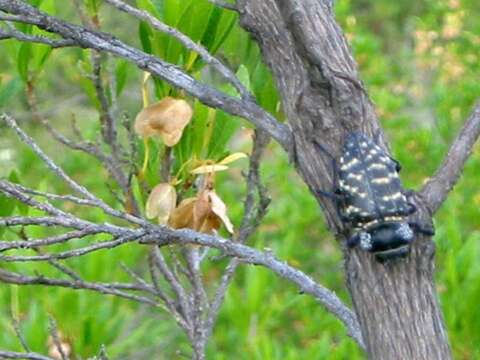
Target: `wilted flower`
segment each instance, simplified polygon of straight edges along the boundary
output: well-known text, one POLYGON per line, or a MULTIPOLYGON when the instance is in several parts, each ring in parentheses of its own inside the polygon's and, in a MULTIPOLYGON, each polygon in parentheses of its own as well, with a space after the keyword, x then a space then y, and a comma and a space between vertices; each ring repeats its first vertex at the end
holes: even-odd
POLYGON ((168 225, 175 229, 186 228, 190 228, 200 232, 211 234, 220 228, 222 222, 229 232, 233 234, 233 226, 227 215, 227 207, 214 190, 207 189, 202 191, 194 198, 190 198, 183 200, 180 204, 172 213, 168 225))
POLYGON ((148 219, 158 218, 158 223, 162 225, 167 224, 170 215, 175 208, 176 204, 177 195, 174 187, 167 183, 161 183, 154 187, 147 200, 146 207, 146 215, 148 219))
POLYGON ((184 129, 191 120, 193 113, 192 109, 188 103, 182 99, 177 99, 170 97, 165 97, 160 101, 144 108, 137 116, 135 122, 135 130, 137 134, 145 138, 157 135, 161 137, 165 144, 170 147, 178 143, 182 135, 184 129))
POLYGON ((177 208, 173 210, 170 216, 168 223, 169 226, 175 229, 188 228, 193 228, 193 208, 197 197, 191 197, 193 198, 188 198, 181 201, 177 208))

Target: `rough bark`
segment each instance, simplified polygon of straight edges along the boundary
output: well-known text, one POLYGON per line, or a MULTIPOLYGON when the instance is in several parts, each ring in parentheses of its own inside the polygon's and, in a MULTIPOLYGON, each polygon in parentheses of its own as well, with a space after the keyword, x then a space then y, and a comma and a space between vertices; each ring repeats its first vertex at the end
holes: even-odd
MULTIPOLYGON (((320 195, 318 190, 329 191, 332 187, 332 160, 314 144, 314 140, 327 149, 334 157, 338 156, 346 133, 358 129, 373 137, 379 135, 380 144, 386 147, 374 108, 359 78, 355 63, 348 45, 328 5, 316 0, 238 0, 237 4, 240 15, 241 26, 251 33, 261 48, 264 60, 273 72, 282 100, 283 108, 294 135, 294 151, 292 161, 324 210, 329 227, 336 233, 339 240, 344 240, 344 230, 332 201, 320 195)), ((383 265, 375 261, 371 255, 365 252, 345 250, 345 268, 347 275, 347 283, 361 327, 369 358, 376 359, 450 359, 451 355, 447 336, 433 281, 434 263, 434 245, 429 238, 417 237, 411 255, 407 260, 383 265)), ((417 195, 414 200, 420 210, 414 215, 427 224, 431 224, 431 215, 417 195)))

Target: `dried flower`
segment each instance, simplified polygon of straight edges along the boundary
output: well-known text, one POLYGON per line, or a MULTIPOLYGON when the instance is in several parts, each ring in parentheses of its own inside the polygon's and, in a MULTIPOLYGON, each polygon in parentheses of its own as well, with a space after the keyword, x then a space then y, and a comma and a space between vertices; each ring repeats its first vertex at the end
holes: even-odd
POLYGON ((180 204, 172 213, 168 225, 175 229, 186 228, 190 228, 203 233, 213 233, 218 230, 223 223, 229 232, 233 234, 233 226, 227 215, 227 208, 225 204, 217 194, 212 190, 207 189, 202 191, 194 198, 190 198, 183 200, 180 204))
POLYGON ((166 145, 170 147, 178 143, 182 135, 184 129, 191 120, 193 113, 192 109, 188 103, 182 99, 177 99, 170 97, 164 97, 161 101, 144 108, 137 116, 135 122, 135 129, 136 133, 145 138, 153 136, 160 136, 166 145))

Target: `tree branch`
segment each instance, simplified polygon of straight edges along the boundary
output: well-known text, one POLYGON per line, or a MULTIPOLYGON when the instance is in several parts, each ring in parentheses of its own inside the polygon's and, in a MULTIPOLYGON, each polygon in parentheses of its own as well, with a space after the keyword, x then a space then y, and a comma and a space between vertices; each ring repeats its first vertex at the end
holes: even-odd
POLYGON ((451 146, 441 165, 434 176, 428 181, 420 191, 420 195, 424 200, 430 212, 434 214, 445 200, 448 194, 459 179, 465 164, 471 154, 473 148, 480 135, 480 100, 475 106, 473 111, 454 141, 451 146))

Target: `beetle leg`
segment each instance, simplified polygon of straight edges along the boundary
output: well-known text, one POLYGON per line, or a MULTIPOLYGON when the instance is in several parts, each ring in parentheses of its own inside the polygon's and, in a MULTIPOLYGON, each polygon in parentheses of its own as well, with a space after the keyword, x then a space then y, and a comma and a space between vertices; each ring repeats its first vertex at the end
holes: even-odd
POLYGON ((416 232, 427 236, 431 236, 435 235, 435 230, 433 226, 426 226, 421 224, 417 222, 409 222, 410 227, 416 232))
POLYGON ((417 207, 412 203, 409 202, 407 203, 410 208, 409 209, 407 213, 407 215, 410 215, 416 212, 417 211, 417 207))
POLYGON ((355 233, 354 235, 350 237, 347 241, 347 245, 349 248, 353 248, 357 246, 360 240, 360 238, 359 233, 355 233))
POLYGON ((394 159, 392 156, 388 155, 391 160, 395 163, 395 168, 397 172, 397 173, 401 173, 400 172, 402 168, 401 164, 397 161, 399 160, 394 159))

